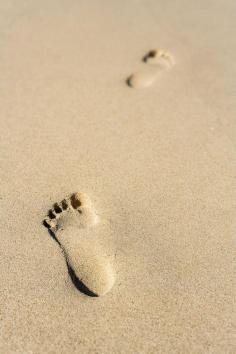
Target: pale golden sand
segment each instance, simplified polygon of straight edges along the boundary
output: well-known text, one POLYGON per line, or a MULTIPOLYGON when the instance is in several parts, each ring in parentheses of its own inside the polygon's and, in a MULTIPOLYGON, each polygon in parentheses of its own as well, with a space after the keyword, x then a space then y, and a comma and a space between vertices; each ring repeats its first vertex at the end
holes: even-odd
POLYGON ((0 163, 1 167, 0 186, 1 231, 0 260, 0 353, 7 354, 85 354, 90 353, 141 354, 232 354, 236 353, 235 262, 235 108, 236 44, 235 1, 196 1, 167 2, 163 0, 131 1, 62 1, 51 0, 19 2, 1 0, 0 5, 0 163), (43 217, 51 205, 73 191, 83 191, 90 196, 101 219, 107 221, 85 236, 114 259, 117 280, 109 293, 99 298, 89 297, 77 291, 70 279, 63 253, 42 224, 43 217), (152 48, 163 48, 173 54, 176 64, 172 70, 165 73, 150 87, 136 91, 127 86, 125 80, 133 72, 139 71, 147 64, 142 61, 143 56, 152 48))

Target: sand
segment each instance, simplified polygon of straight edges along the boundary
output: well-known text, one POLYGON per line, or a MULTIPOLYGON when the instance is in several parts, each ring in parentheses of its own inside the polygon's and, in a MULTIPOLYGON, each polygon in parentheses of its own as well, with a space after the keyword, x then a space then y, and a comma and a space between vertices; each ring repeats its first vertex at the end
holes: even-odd
POLYGON ((169 2, 162 0, 94 1, 76 0, 0 1, 0 213, 1 241, 0 250, 0 354, 75 354, 79 353, 126 354, 206 354, 232 354, 236 353, 235 190, 235 106, 236 44, 235 1, 185 1, 169 2), (70 279, 62 250, 42 224, 43 218, 53 203, 76 191, 89 195, 103 223, 86 233, 89 240, 113 259, 117 278, 110 292, 100 297, 89 297, 77 290, 70 279), (172 54, 176 64, 170 71, 166 71, 149 87, 136 89, 126 86, 126 78, 148 65, 141 60, 149 51, 158 47, 172 54))

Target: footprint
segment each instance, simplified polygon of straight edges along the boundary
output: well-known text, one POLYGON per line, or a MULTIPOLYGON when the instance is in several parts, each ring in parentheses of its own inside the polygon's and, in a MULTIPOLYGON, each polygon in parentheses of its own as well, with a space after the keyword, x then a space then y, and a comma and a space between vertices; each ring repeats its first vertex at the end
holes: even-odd
POLYGON ((127 78, 126 82, 130 87, 135 88, 145 88, 150 86, 156 81, 158 77, 163 71, 167 71, 171 69, 175 64, 173 56, 169 53, 159 49, 149 51, 143 58, 143 61, 148 64, 152 64, 147 68, 146 66, 145 70, 138 71, 134 73, 127 78))
POLYGON ((90 232, 92 227, 99 223, 99 218, 95 210, 92 205, 90 198, 85 193, 75 193, 64 199, 59 203, 55 203, 48 213, 43 222, 44 226, 48 229, 50 234, 59 244, 62 249, 65 256, 71 280, 78 290, 90 296, 100 296, 105 294, 110 291, 115 281, 115 276, 113 268, 108 258, 104 256, 98 246, 91 242, 90 232))

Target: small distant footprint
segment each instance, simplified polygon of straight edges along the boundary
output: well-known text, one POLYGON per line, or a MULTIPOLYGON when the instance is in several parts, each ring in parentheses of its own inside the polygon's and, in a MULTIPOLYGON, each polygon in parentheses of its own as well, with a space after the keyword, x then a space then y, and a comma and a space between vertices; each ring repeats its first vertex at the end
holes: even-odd
POLYGON ((175 64, 174 57, 168 52, 158 49, 154 50, 150 50, 143 58, 143 62, 151 65, 139 71, 135 72, 128 77, 126 81, 128 85, 133 88, 143 88, 151 86, 156 80, 160 74, 164 71, 170 70, 175 64))
POLYGON ((113 287, 115 280, 115 276, 113 268, 107 257, 103 256, 99 248, 86 237, 88 233, 92 232, 92 228, 99 223, 99 219, 89 197, 83 193, 75 193, 59 202, 54 204, 43 221, 44 226, 48 229, 51 236, 58 242, 64 253, 68 267, 68 271, 74 284, 78 290, 90 296, 100 296, 105 294, 113 287))

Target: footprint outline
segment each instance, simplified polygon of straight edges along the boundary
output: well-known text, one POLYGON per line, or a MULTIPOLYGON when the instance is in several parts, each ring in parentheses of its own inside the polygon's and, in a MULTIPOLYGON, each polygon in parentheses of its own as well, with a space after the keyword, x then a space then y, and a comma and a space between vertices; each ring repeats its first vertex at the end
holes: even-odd
POLYGON ((173 56, 170 52, 160 49, 152 49, 147 52, 142 58, 142 62, 148 65, 148 68, 142 69, 133 73, 126 79, 126 83, 129 87, 137 89, 152 86, 157 79, 160 73, 171 70, 174 65, 175 65, 175 61, 173 56))
MULTIPOLYGON (((101 285, 100 293, 95 292, 86 285, 82 278, 77 276, 76 271, 70 263, 75 263, 74 258, 68 253, 68 249, 65 244, 66 243, 61 242, 59 235, 64 232, 63 225, 60 225, 60 220, 64 214, 65 220, 69 217, 70 212, 74 223, 75 218, 82 218, 82 214, 88 213, 90 217, 84 222, 76 224, 79 233, 79 227, 87 229, 94 226, 98 223, 99 219, 97 214, 92 205, 90 198, 84 193, 80 193, 76 192, 65 198, 60 202, 54 203, 52 207, 48 212, 43 221, 43 225, 47 228, 49 234, 59 245, 63 252, 66 262, 68 273, 74 286, 82 293, 91 297, 97 297, 106 294, 113 287, 115 280, 115 274, 113 269, 110 264, 105 262, 105 258, 101 255, 99 259, 94 251, 94 257, 96 256, 94 263, 101 272, 97 277, 101 277, 101 281, 107 280, 107 284, 102 287, 101 285), (80 215, 75 215, 77 211, 80 215), (103 292, 105 288, 106 292, 103 292)), ((84 255, 82 251, 82 261, 84 255)), ((98 284, 95 283, 95 289, 98 284)), ((66 224, 65 228, 69 228, 66 224)), ((93 273, 91 278, 93 280, 93 273)), ((73 228, 76 229, 74 226, 73 224, 73 228)), ((76 263, 76 267, 78 268, 76 263)))

